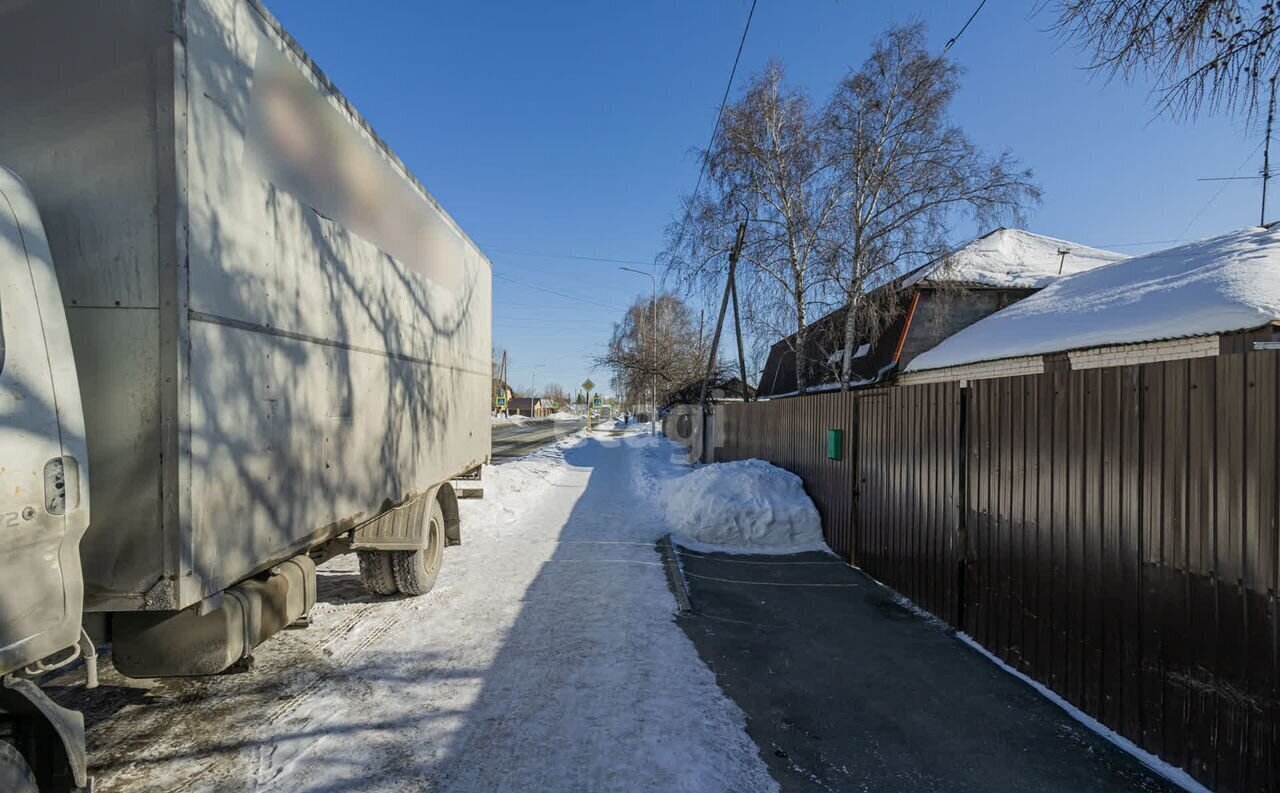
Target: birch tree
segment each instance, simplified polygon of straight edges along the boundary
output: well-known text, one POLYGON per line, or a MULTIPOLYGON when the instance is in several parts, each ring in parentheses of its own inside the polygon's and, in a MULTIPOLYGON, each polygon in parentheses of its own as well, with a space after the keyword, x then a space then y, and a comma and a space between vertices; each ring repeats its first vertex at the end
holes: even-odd
POLYGON ((662 405, 670 394, 702 379, 705 365, 697 324, 692 312, 684 302, 673 294, 658 294, 655 314, 652 298, 638 298, 615 326, 606 353, 595 358, 595 364, 609 370, 614 389, 628 405, 648 404, 651 387, 656 386, 657 404, 662 405))
POLYGON ((893 280, 911 267, 939 258, 945 251, 955 223, 963 218, 989 224, 1008 216, 1018 221, 1021 207, 1040 198, 1030 171, 1021 168, 1008 152, 986 157, 948 117, 948 108, 959 87, 960 68, 943 56, 928 53, 921 23, 888 29, 875 43, 869 59, 840 82, 822 116, 821 136, 834 172, 830 194, 840 197, 832 228, 824 230, 833 251, 825 260, 848 302, 840 367, 841 382, 848 388, 854 349, 861 342, 873 341, 899 307, 893 280))
POLYGON ((827 296, 830 284, 820 263, 830 247, 827 235, 836 223, 840 199, 832 165, 819 128, 821 116, 813 111, 807 95, 786 85, 782 65, 773 61, 747 87, 739 99, 725 108, 720 126, 705 157, 707 172, 706 188, 685 199, 685 216, 668 230, 667 265, 687 284, 722 287, 728 252, 740 221, 747 220, 747 232, 738 267, 738 284, 747 326, 757 334, 782 331, 782 335, 795 334, 797 383, 804 389, 808 380, 803 351, 810 310, 827 296))

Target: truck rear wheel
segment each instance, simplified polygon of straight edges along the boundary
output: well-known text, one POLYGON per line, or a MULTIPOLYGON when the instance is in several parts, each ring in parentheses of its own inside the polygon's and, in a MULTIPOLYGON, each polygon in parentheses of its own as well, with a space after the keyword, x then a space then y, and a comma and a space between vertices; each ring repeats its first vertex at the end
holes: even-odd
POLYGON ((398 593, 397 580, 392 568, 392 556, 398 552, 380 551, 358 551, 359 566, 361 581, 366 590, 371 594, 379 596, 388 596, 398 593))
POLYGON ((414 551, 397 551, 392 553, 392 567, 397 587, 402 594, 409 596, 424 595, 434 587, 443 559, 443 550, 446 543, 444 514, 439 501, 433 498, 426 528, 423 547, 414 551))
POLYGON ((10 793, 39 793, 34 773, 18 749, 6 741, 0 739, 0 790, 10 793))

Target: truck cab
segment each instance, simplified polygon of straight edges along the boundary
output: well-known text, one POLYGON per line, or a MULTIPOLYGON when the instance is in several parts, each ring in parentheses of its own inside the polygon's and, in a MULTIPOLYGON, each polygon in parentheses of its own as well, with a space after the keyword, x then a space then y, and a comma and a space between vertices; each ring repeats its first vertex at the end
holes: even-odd
POLYGON ((0 165, 0 580, 20 584, 0 587, 0 791, 71 790, 86 786, 82 716, 52 703, 31 680, 41 670, 74 658, 88 642, 81 642, 83 579, 78 545, 89 523, 86 444, 80 393, 64 309, 50 251, 32 194, 15 174, 0 165))

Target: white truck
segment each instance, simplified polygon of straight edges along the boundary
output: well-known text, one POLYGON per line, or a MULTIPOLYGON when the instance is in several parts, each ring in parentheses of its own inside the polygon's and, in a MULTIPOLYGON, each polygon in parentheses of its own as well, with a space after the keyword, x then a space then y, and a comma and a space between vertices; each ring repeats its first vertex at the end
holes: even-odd
POLYGON ((358 552, 363 581, 374 594, 419 595, 432 588, 445 546, 460 542, 457 480, 474 478, 490 453, 491 268, 490 263, 257 0, 0 0, 0 317, 0 791, 67 791, 87 788, 83 719, 49 700, 35 684, 41 674, 82 657, 90 686, 96 674, 97 645, 108 646, 116 670, 136 678, 216 674, 241 663, 274 632, 306 617, 315 599, 315 566, 337 553, 358 552))

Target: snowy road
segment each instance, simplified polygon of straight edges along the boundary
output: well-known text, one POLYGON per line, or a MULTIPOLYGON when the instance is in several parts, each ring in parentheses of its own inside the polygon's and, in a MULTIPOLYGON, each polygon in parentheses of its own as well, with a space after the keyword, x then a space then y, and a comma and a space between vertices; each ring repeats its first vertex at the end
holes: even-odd
POLYGON ((643 438, 599 435, 564 440, 530 458, 486 470, 486 501, 464 503, 464 545, 447 551, 440 581, 431 595, 411 600, 376 600, 362 593, 353 558, 340 558, 322 567, 314 624, 310 629, 284 632, 258 650, 256 667, 248 674, 163 682, 148 689, 109 674, 102 689, 72 696, 87 712, 91 761, 101 793, 121 791, 754 791, 777 790, 744 728, 744 715, 722 692, 673 618, 674 605, 653 542, 667 530, 650 500, 635 488, 649 481, 637 469, 670 453, 643 438))
POLYGON ((508 425, 494 424, 491 431, 491 455, 494 463, 501 463, 531 454, 547 444, 576 433, 585 427, 585 419, 573 420, 538 421, 523 425, 514 424, 508 425))

